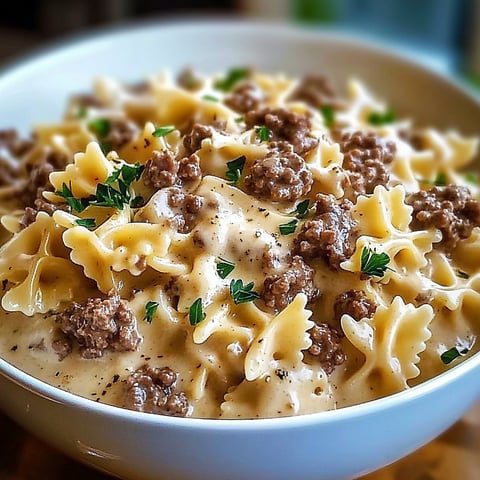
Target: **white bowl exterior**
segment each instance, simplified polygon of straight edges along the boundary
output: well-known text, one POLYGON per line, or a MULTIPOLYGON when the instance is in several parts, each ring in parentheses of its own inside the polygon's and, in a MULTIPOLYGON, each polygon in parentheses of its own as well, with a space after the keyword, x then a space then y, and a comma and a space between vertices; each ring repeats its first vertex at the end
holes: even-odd
MULTIPOLYGON (((392 462, 432 439, 461 417, 480 395, 480 357, 476 356, 449 372, 412 390, 366 404, 337 411, 286 419, 226 421, 170 418, 141 414, 94 403, 57 390, 31 378, 0 360, 0 407, 20 424, 74 457, 123 478, 139 479, 280 480, 331 480, 352 478, 392 462)), ((60 118, 66 98, 71 93, 89 89, 93 74, 106 74, 126 80, 137 80, 164 67, 176 70, 190 64, 205 72, 220 71, 231 65, 253 65, 265 70, 300 75, 307 72, 323 72, 342 84, 353 72, 401 112, 413 112, 418 120, 442 128, 454 126, 466 133, 475 133, 480 121, 480 107, 476 101, 449 82, 407 61, 353 40, 301 32, 288 28, 223 22, 210 24, 165 25, 145 25, 86 40, 18 65, 0 79, 3 118, 1 122, 27 131, 31 123, 60 118)))

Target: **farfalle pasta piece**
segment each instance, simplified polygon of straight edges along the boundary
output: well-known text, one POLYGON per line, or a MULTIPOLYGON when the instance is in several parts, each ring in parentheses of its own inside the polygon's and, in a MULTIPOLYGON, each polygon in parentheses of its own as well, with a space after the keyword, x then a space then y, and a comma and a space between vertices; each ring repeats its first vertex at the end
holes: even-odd
POLYGON ((281 312, 263 329, 259 333, 254 340, 247 353, 244 366, 246 380, 252 381, 269 374, 281 365, 285 368, 290 369, 295 368, 303 359, 302 351, 310 347, 311 341, 307 332, 313 325, 312 321, 308 320, 312 313, 305 308, 307 301, 305 294, 298 294, 292 302, 281 312))
MULTIPOLYGON (((61 191, 64 184, 69 187, 74 197, 79 198, 85 198, 95 194, 98 183, 103 183, 114 170, 112 163, 104 155, 99 145, 95 142, 90 142, 86 148, 85 153, 82 152, 75 154, 73 163, 67 166, 64 171, 50 173, 50 181, 56 191, 61 191)), ((58 202, 58 197, 54 194, 49 194, 47 198, 58 202)))
POLYGON ((414 272, 426 266, 428 262, 425 256, 441 238, 440 233, 435 230, 426 230, 410 231, 409 226, 411 219, 412 208, 404 203, 405 191, 400 185, 388 190, 381 186, 377 186, 372 196, 360 196, 352 209, 352 218, 358 222, 357 229, 360 235, 356 242, 354 254, 346 261, 341 264, 343 269, 353 272, 362 272, 362 254, 365 248, 377 253, 386 253, 390 258, 389 268, 385 273, 384 282, 388 281, 391 275, 404 275, 408 272, 414 272))
POLYGON ((417 308, 411 304, 405 304, 401 296, 396 296, 389 306, 379 306, 371 319, 365 318, 357 321, 348 315, 344 315, 341 320, 342 328, 347 338, 365 357, 365 363, 344 382, 345 394, 352 394, 357 388, 371 399, 391 394, 408 388, 408 380, 417 377, 420 371, 417 365, 420 359, 419 354, 425 350, 427 341, 432 336, 428 326, 433 319, 434 313, 431 305, 423 305, 417 308))
POLYGON ((46 213, 40 211, 35 222, 15 236, 0 249, 0 281, 7 281, 9 286, 2 299, 2 307, 8 311, 19 311, 29 316, 57 309, 62 302, 73 300, 77 290, 86 281, 76 265, 72 264, 68 258, 68 252, 61 239, 64 229, 56 224, 46 213))
POLYGON ((86 276, 96 281, 99 289, 105 293, 116 286, 115 273, 126 270, 134 276, 140 275, 148 266, 159 272, 175 274, 185 273, 185 265, 177 262, 167 254, 172 240, 170 229, 161 225, 145 223, 128 223, 125 212, 120 211, 95 230, 91 231, 85 227, 77 225, 66 230, 63 236, 64 243, 71 249, 70 258, 74 263, 83 267, 86 276))
POLYGON ((332 410, 335 406, 334 396, 326 375, 320 367, 316 368, 305 364, 301 364, 295 369, 286 371, 280 367, 273 371, 267 376, 251 381, 245 380, 225 395, 225 400, 221 405, 221 413, 220 418, 268 418, 297 415, 332 410))

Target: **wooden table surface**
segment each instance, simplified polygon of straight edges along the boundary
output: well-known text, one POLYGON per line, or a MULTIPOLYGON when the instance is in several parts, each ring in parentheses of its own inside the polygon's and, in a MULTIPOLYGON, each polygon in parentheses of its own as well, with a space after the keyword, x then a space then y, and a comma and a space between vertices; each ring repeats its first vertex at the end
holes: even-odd
MULTIPOLYGON (((480 479, 480 402, 465 417, 437 439, 416 452, 392 465, 362 478, 361 480, 475 480, 480 479)), ((97 472, 66 457, 23 430, 0 412, 0 480, 112 480, 113 477, 97 472)))

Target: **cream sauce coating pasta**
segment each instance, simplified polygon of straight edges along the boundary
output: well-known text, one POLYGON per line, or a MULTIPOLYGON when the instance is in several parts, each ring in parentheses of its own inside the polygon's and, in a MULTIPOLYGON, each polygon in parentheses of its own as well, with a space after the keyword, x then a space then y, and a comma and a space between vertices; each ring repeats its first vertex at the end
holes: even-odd
POLYGON ((478 352, 480 296, 480 220, 477 139, 417 126, 410 119, 399 119, 357 79, 349 82, 345 98, 336 93, 321 74, 298 79, 239 68, 210 77, 186 70, 177 78, 162 72, 133 87, 108 77, 95 80, 93 94, 72 96, 63 122, 35 126, 33 141, 21 149, 14 132, 0 134, 0 166, 6 174, 0 176, 0 277, 1 283, 0 356, 30 374, 60 388, 96 401, 153 413, 210 418, 262 418, 305 414, 353 405, 409 389, 478 352))

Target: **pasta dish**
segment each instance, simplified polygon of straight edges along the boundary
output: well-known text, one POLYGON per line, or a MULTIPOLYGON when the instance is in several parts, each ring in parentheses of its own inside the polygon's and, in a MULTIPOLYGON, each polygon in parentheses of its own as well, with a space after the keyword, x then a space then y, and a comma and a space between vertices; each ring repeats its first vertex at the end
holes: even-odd
POLYGON ((71 96, 63 121, 35 126, 31 138, 22 138, 15 130, 0 130, 0 279, 2 286, 0 329, 0 356, 26 372, 62 389, 101 402, 149 413, 208 418, 262 418, 298 415, 354 405, 405 390, 436 375, 476 353, 480 305, 480 184, 474 161, 479 141, 454 131, 441 132, 404 119, 357 80, 348 81, 345 94, 339 94, 322 74, 297 78, 263 73, 247 68, 234 68, 219 75, 204 76, 188 68, 176 75, 161 72, 134 86, 109 78, 96 79, 92 93, 71 96))

